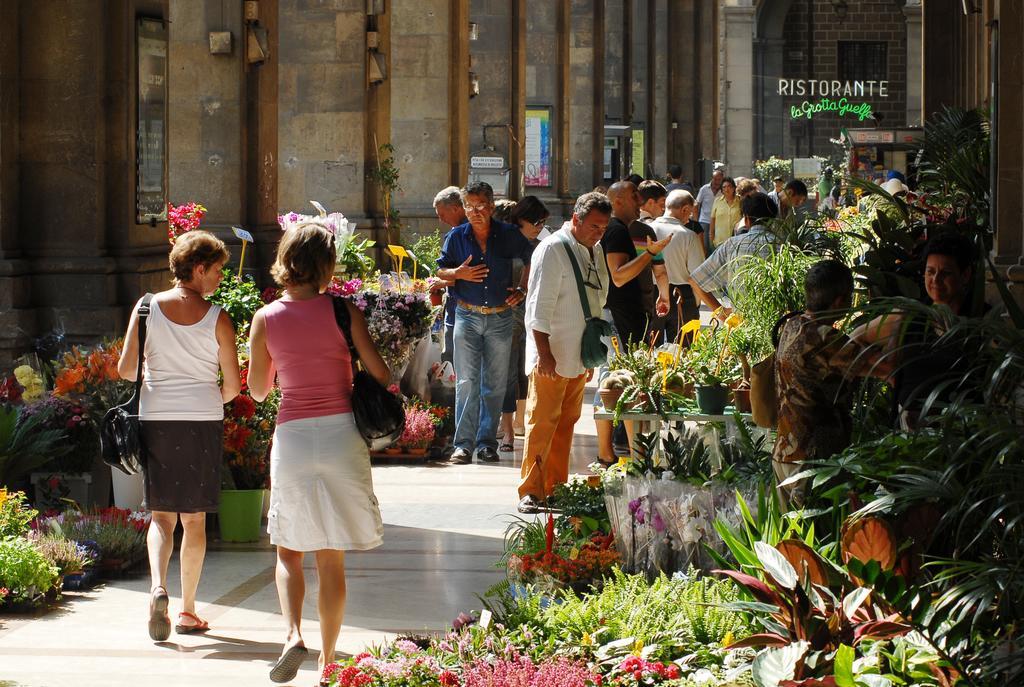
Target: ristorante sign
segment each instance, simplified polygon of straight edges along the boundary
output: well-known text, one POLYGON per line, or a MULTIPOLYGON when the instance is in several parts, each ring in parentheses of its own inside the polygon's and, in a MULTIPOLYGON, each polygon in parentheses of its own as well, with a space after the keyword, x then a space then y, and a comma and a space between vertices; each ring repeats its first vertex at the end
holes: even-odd
POLYGON ((847 80, 789 79, 779 79, 777 90, 779 96, 818 97, 829 97, 833 98, 846 97, 888 97, 888 80, 847 80))

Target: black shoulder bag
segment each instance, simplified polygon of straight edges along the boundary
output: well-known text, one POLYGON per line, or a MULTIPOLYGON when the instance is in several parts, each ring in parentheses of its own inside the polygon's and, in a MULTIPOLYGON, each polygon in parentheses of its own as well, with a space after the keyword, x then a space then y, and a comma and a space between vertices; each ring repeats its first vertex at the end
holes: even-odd
POLYGON ((574 249, 570 243, 571 239, 563 234, 561 240, 569 258, 574 273, 585 323, 585 327, 581 340, 581 360, 585 368, 592 369, 607 363, 607 348, 601 338, 611 336, 612 332, 610 325, 599 317, 593 317, 590 310, 586 288, 574 249))
POLYGON ((348 344, 353 368, 353 388, 351 400, 354 418, 360 434, 371 451, 379 451, 390 446, 401 437, 405 426, 405 417, 404 408, 400 397, 390 392, 371 375, 358 367, 359 355, 353 342, 351 331, 351 317, 345 299, 338 297, 333 297, 333 304, 336 321, 348 344))
POLYGON ((138 309, 139 320, 138 337, 139 344, 137 370, 134 394, 128 401, 108 410, 102 420, 100 427, 101 452, 104 463, 129 475, 135 475, 144 468, 144 459, 140 440, 139 417, 139 410, 142 380, 142 364, 144 356, 146 336, 146 326, 153 294, 147 293, 143 298, 138 309))

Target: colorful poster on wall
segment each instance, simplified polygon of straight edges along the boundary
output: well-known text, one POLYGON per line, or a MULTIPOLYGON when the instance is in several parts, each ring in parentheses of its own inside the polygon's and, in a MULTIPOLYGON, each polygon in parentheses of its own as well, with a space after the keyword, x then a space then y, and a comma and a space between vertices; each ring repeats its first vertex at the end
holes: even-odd
POLYGON ((631 148, 632 146, 631 168, 631 172, 642 176, 646 176, 644 172, 645 162, 645 134, 644 129, 634 128, 632 131, 631 148))
POLYGON ((551 114, 551 107, 538 107, 536 108, 527 108, 525 112, 525 165, 524 184, 529 187, 548 187, 552 185, 551 155, 551 132, 550 128, 551 114))

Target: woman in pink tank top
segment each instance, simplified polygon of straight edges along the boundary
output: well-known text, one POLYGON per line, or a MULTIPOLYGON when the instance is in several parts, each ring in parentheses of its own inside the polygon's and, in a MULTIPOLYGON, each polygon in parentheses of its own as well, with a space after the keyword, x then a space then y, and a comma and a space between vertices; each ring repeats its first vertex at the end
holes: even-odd
MULTIPOLYGON (((303 553, 315 552, 319 583, 322 648, 319 660, 320 671, 333 660, 345 604, 344 550, 367 550, 382 544, 383 525, 373 491, 368 451, 351 415, 352 367, 348 345, 335 320, 333 298, 323 293, 331 278, 336 259, 333 233, 314 221, 286 231, 280 243, 272 273, 285 295, 256 313, 251 328, 249 390, 258 402, 268 395, 276 376, 282 396, 271 452, 271 501, 267 529, 277 549, 276 581, 288 631, 282 654, 270 672, 271 681, 286 682, 294 678, 307 653, 300 630, 304 593, 303 553)), ((347 303, 351 317, 353 342, 366 370, 384 384, 391 374, 371 341, 362 312, 347 303)))

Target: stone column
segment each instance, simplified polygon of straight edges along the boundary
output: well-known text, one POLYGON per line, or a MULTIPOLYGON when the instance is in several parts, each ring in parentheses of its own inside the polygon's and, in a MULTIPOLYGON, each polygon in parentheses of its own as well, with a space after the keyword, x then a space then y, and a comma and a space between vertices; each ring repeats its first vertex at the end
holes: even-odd
POLYGON ((1021 112, 1024 107, 1024 46, 1020 39, 1024 29, 1024 7, 1019 2, 1004 2, 999 3, 998 23, 999 49, 998 61, 992 66, 997 70, 998 88, 998 111, 996 115, 996 177, 993 182, 997 202, 993 256, 997 265, 1007 268, 1007 274, 1015 281, 1024 282, 1024 197, 1021 190, 1024 185, 1024 129, 1021 112))
POLYGON ((391 46, 391 140, 400 172, 401 194, 397 200, 407 237, 439 226, 431 203, 436 192, 450 183, 450 130, 452 125, 446 105, 451 99, 468 98, 468 94, 449 92, 451 82, 448 65, 457 38, 449 35, 451 25, 448 0, 419 0, 415 3, 392 3, 391 46))
POLYGON ((755 9, 751 0, 727 0, 724 9, 724 36, 722 70, 722 106, 721 139, 724 144, 723 156, 730 176, 751 174, 753 155, 753 107, 754 71, 753 46, 755 9))
POLYGON ((906 84, 907 116, 906 121, 909 126, 918 125, 922 122, 923 106, 922 87, 924 66, 923 61, 923 31, 922 0, 908 0, 902 11, 906 17, 906 84))

